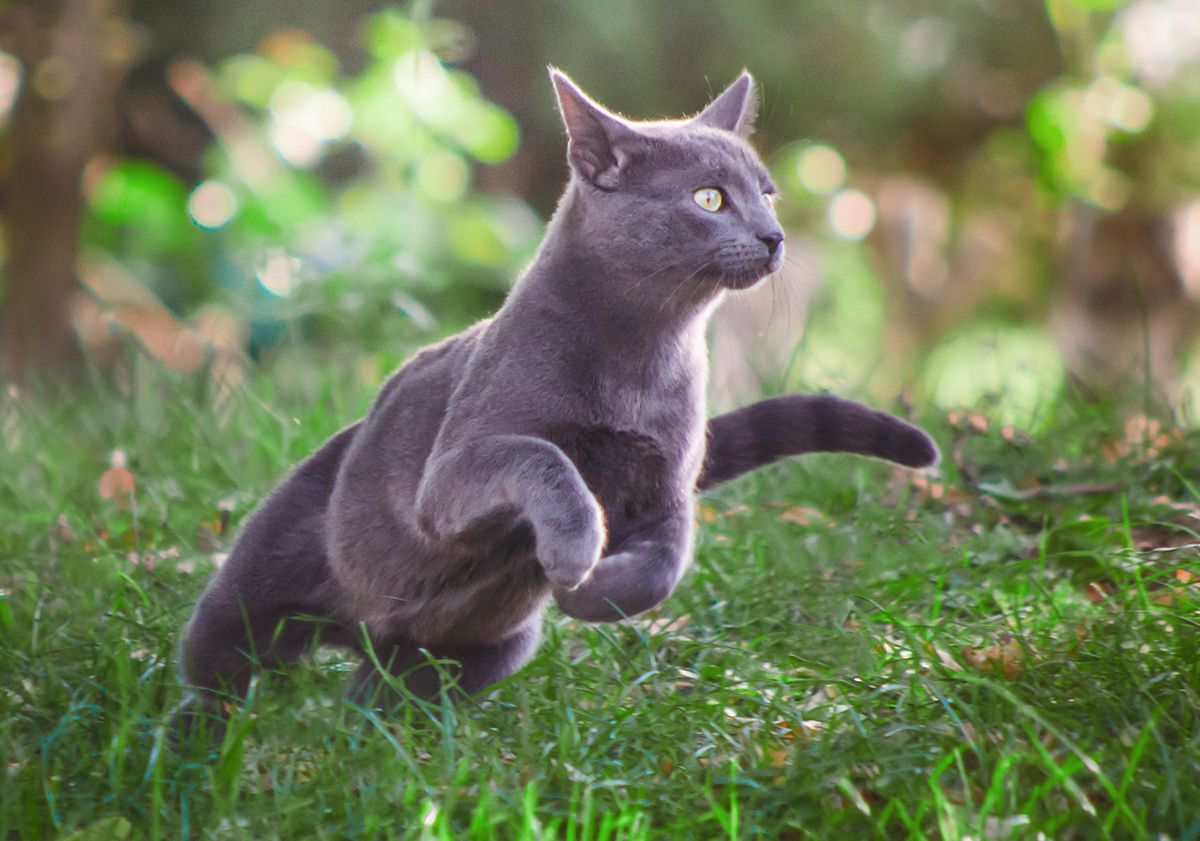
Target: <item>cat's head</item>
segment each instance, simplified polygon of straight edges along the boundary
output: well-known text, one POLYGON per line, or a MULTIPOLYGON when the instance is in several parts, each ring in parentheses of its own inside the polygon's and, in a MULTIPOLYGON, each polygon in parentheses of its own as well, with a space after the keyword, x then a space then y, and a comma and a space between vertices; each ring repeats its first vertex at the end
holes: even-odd
POLYGON ((594 254, 621 272, 638 279, 644 291, 677 291, 690 297, 710 295, 722 289, 746 289, 780 268, 784 256, 783 231, 773 211, 774 183, 746 138, 752 131, 757 109, 756 85, 746 71, 697 115, 688 119, 641 122, 626 120, 594 102, 560 71, 550 69, 567 135, 575 220, 594 254))

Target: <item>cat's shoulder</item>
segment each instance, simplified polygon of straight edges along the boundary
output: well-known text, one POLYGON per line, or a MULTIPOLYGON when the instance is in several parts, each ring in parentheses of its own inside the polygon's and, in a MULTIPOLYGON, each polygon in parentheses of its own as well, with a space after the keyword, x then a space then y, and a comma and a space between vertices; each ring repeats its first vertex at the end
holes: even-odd
POLYGON ((420 384, 432 385, 442 380, 447 385, 457 381, 481 337, 493 319, 489 318, 478 322, 465 330, 421 349, 391 374, 381 387, 374 402, 374 406, 380 406, 388 402, 404 386, 420 384))

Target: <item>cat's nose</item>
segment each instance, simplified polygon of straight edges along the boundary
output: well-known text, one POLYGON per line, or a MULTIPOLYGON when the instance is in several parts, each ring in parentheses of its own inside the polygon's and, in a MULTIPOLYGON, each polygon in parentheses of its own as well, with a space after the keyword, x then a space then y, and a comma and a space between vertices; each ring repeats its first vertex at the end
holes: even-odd
POLYGON ((759 234, 758 239, 766 245, 769 256, 773 257, 784 239, 782 232, 777 231, 764 234, 759 234))

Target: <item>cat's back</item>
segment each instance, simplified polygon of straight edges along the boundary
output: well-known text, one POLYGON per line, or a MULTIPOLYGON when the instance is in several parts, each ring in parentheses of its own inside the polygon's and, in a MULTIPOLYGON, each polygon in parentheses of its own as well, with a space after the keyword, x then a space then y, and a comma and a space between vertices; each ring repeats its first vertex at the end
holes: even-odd
POLYGON ((353 564, 356 557, 378 556, 385 549, 420 538, 396 518, 396 512, 412 509, 420 477, 446 413, 447 402, 459 384, 470 357, 489 322, 484 320, 465 331, 420 351, 392 375, 380 389, 339 469, 330 503, 327 543, 335 568, 340 561, 353 564))
POLYGON ((481 321, 459 333, 421 349, 385 380, 369 409, 366 422, 383 423, 393 413, 411 405, 413 398, 426 397, 433 401, 445 390, 447 398, 457 385, 481 336, 493 320, 489 318, 481 321))
POLYGON ((361 429, 343 465, 339 480, 387 484, 392 492, 403 490, 396 484, 415 486, 445 416, 448 403, 464 374, 471 356, 490 323, 488 318, 462 332, 421 350, 385 381, 363 421, 361 429))

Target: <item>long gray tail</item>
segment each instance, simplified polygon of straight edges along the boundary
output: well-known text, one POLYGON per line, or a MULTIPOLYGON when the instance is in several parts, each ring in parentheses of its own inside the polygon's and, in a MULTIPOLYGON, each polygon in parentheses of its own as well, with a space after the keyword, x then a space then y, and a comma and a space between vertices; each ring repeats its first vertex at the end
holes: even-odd
POLYGON ((830 395, 787 395, 764 400, 710 419, 707 428, 707 449, 697 489, 703 491, 788 456, 814 452, 848 452, 884 459, 913 468, 927 467, 936 463, 939 455, 936 445, 925 432, 889 414, 873 410, 861 404, 830 395))

